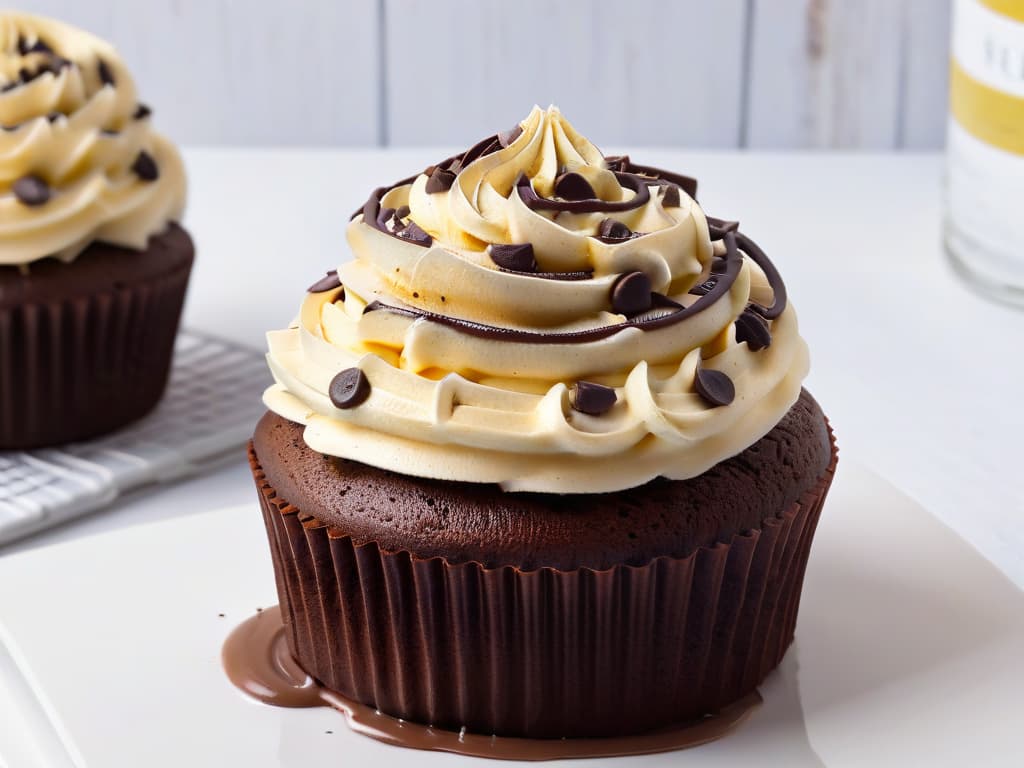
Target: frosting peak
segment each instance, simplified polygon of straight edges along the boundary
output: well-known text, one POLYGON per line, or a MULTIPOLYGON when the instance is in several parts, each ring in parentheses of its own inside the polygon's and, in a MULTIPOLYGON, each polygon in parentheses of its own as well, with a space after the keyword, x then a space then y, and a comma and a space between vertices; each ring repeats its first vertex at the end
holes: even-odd
POLYGON ((83 31, 50 19, 2 10, 0 14, 0 265, 25 265, 50 255, 70 261, 95 239, 142 250, 148 238, 182 215, 185 183, 183 164, 174 146, 150 129, 150 110, 138 102, 135 85, 121 58, 110 45, 83 31))
POLYGON ((391 187, 377 189, 349 224, 348 237, 355 258, 312 287, 294 327, 269 334, 269 362, 277 382, 264 396, 269 408, 305 426, 305 440, 315 450, 408 474, 452 480, 500 483, 507 490, 567 493, 610 491, 638 485, 658 476, 680 479, 697 475, 766 435, 797 399, 808 356, 781 280, 766 256, 732 223, 707 218, 695 200, 696 182, 688 177, 634 164, 626 157, 606 157, 553 108, 533 110, 524 122, 391 187), (357 383, 363 388, 355 399, 341 385, 357 383))

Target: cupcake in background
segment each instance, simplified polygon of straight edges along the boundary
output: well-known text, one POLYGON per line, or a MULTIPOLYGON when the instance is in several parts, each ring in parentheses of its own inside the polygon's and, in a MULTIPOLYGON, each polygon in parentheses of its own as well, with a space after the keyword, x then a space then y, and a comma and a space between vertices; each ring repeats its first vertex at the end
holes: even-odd
POLYGON ((152 129, 151 109, 139 100, 132 77, 114 48, 88 33, 55 20, 4 10, 0 14, 0 450, 33 448, 75 441, 111 431, 148 413, 165 390, 174 342, 194 254, 192 241, 180 224, 186 187, 183 163, 175 147, 152 129))

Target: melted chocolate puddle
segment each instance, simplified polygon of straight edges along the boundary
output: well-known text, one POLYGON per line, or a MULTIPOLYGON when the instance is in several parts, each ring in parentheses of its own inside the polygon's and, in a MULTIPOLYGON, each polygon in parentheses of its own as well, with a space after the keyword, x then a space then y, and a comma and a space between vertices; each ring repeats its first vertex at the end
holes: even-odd
POLYGON ((539 760, 636 755, 681 749, 706 743, 722 737, 744 720, 762 700, 756 692, 724 709, 717 715, 639 735, 609 738, 537 739, 490 736, 443 730, 404 721, 378 712, 321 686, 301 669, 288 650, 279 608, 275 606, 248 619, 232 631, 225 642, 222 653, 223 664, 230 681, 242 691, 264 703, 287 707, 329 706, 340 711, 354 731, 390 744, 411 748, 443 751, 478 757, 514 760, 539 760))

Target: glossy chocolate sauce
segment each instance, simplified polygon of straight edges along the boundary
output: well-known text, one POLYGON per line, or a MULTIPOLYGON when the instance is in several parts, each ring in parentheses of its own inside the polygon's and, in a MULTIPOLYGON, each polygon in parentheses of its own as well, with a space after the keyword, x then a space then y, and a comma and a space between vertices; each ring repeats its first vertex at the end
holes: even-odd
POLYGON ((387 743, 410 748, 435 750, 488 758, 515 760, 542 760, 648 754, 696 746, 722 737, 744 720, 761 701, 760 695, 755 692, 724 709, 715 716, 639 735, 609 738, 539 739, 502 737, 441 730, 391 717, 321 686, 307 674, 292 657, 287 645, 279 607, 274 606, 248 619, 229 634, 222 651, 223 666, 231 682, 245 693, 265 703, 285 707, 330 706, 340 711, 354 731, 387 743))

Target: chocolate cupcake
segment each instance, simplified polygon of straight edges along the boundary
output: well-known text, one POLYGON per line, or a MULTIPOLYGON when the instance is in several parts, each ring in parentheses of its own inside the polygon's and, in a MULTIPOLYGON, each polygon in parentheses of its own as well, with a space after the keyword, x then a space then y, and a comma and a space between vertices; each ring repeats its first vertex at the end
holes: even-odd
POLYGON ((178 151, 151 127, 151 109, 139 102, 133 80, 114 48, 87 33, 50 19, 6 11, 0 13, 0 450, 34 448, 84 439, 119 427, 150 412, 163 393, 193 257, 193 242, 179 224, 185 197, 185 172, 178 151))
POLYGON ((264 395, 269 411, 256 428, 250 456, 269 539, 289 649, 303 670, 341 696, 397 718, 449 730, 532 738, 591 737, 645 733, 712 714, 749 694, 779 662, 792 640, 811 538, 835 468, 836 451, 825 415, 801 385, 809 360, 780 276, 764 252, 732 222, 707 217, 696 203, 694 179, 601 154, 552 107, 395 185, 376 189, 348 227, 354 258, 312 285, 293 327, 269 334, 269 362, 277 383, 264 395))

